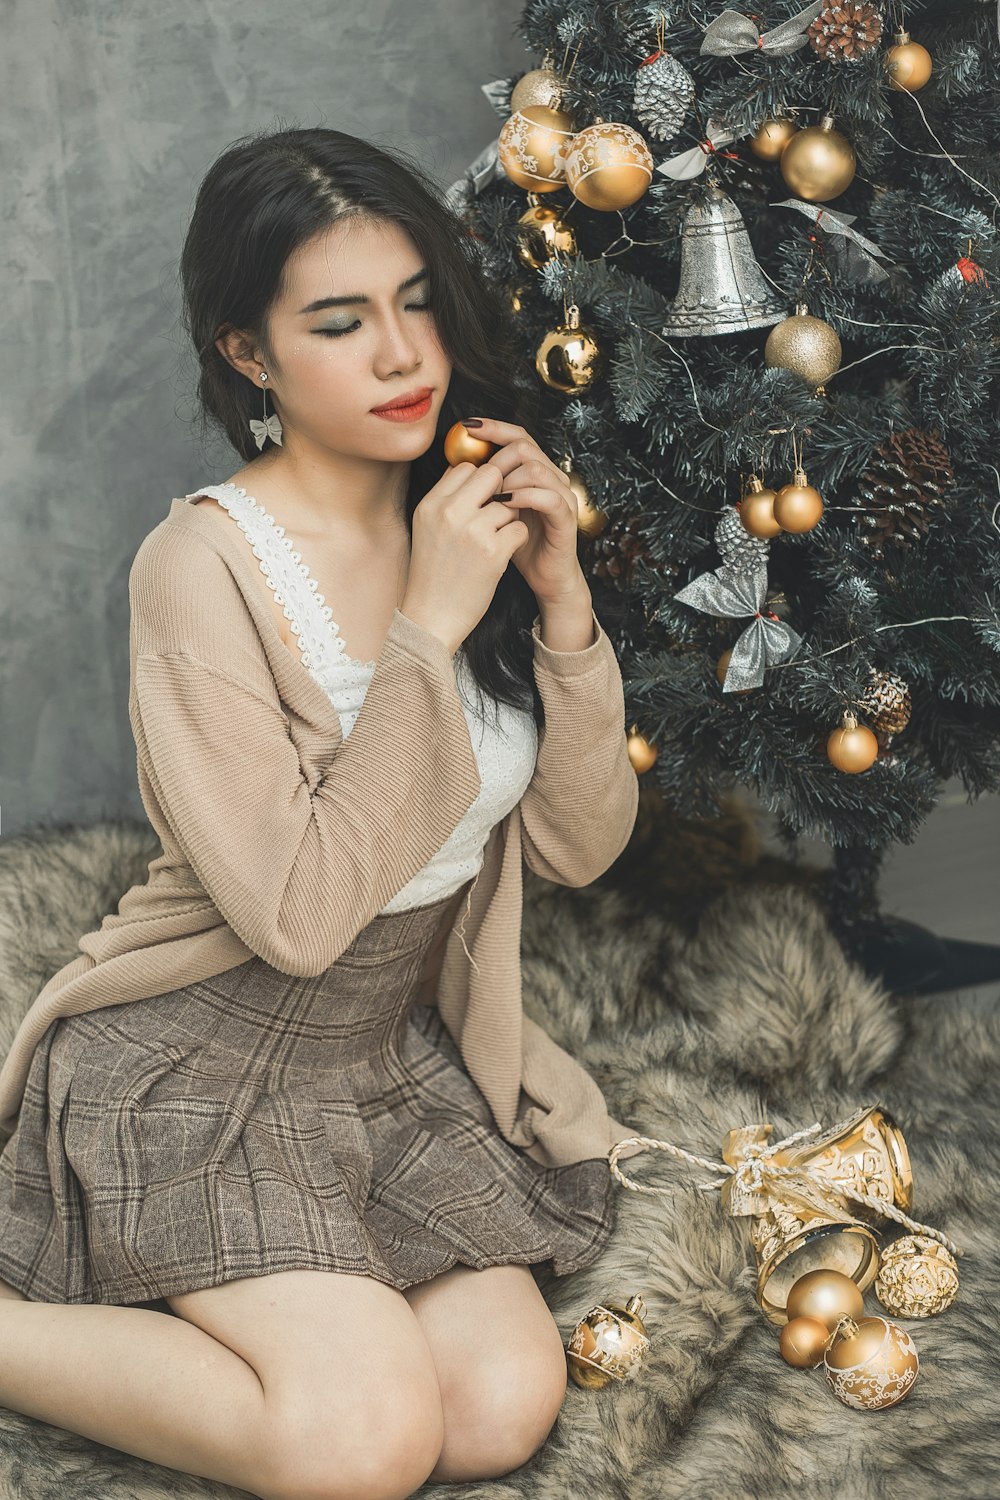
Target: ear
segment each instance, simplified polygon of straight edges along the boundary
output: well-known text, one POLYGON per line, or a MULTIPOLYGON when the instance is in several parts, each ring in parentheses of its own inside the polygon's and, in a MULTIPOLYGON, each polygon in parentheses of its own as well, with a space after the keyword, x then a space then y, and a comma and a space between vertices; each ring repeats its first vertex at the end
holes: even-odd
POLYGON ((230 324, 223 324, 217 331, 214 342, 219 351, 232 367, 246 376, 252 383, 257 384, 262 366, 252 339, 242 330, 236 329, 230 324))

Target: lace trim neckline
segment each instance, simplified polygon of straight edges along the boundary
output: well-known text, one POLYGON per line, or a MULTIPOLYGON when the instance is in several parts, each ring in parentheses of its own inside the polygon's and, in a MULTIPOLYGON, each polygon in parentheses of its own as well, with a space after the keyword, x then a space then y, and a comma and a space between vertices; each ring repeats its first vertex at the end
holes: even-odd
POLYGON ((262 523, 264 528, 259 537, 251 532, 244 516, 235 509, 229 513, 248 541, 277 603, 281 604, 291 630, 298 640, 302 665, 320 674, 337 659, 360 672, 373 671, 378 660, 360 661, 349 654, 336 622, 332 618, 332 610, 325 601, 293 541, 270 513, 243 488, 229 481, 203 487, 184 498, 190 501, 204 495, 226 502, 218 492, 238 496, 262 523), (279 592, 278 573, 287 579, 293 598, 286 600, 279 592))

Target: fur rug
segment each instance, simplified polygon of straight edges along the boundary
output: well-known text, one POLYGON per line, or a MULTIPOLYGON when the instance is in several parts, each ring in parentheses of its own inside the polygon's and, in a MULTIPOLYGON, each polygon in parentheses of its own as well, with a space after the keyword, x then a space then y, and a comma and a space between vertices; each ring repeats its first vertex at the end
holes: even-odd
MULTIPOLYGON (((893 998, 846 961, 826 925, 813 871, 765 859, 741 814, 704 824, 675 819, 645 792, 630 847, 602 880, 578 891, 545 883, 526 870, 523 954, 526 1008, 596 1076, 617 1119, 715 1160, 728 1128, 768 1119, 779 1137, 819 1120, 826 1127, 866 1104, 882 1102, 902 1126, 915 1171, 914 1216, 947 1232, 963 1249, 959 1298, 941 1317, 906 1322, 922 1361, 915 1389, 899 1406, 874 1415, 850 1411, 830 1393, 821 1371, 794 1371, 778 1355, 777 1332, 756 1309, 753 1260, 745 1223, 726 1217, 716 1195, 696 1189, 705 1176, 656 1150, 621 1161, 623 1171, 640 1182, 671 1187, 662 1197, 619 1190, 617 1236, 596 1266, 564 1278, 537 1277, 564 1339, 591 1304, 642 1295, 652 1347, 635 1380, 587 1393, 571 1383, 550 1439, 530 1462, 499 1480, 450 1487, 459 1500, 590 1495, 600 1500, 797 1500, 994 1499, 1000 1495, 1000 1445, 994 1400, 1000 1373, 996 1185, 1000 1171, 1000 1014, 973 994, 893 998)), ((97 925, 157 851, 146 826, 111 821, 92 828, 57 828, 7 839, 0 851, 0 1043, 5 1051, 17 1021, 50 972, 75 953, 77 936, 97 925)), ((179 1500, 247 1494, 159 1466, 9 1410, 0 1410, 0 1495, 11 1500, 179 1500)), ((871 1291, 866 1310, 882 1311, 871 1291)))

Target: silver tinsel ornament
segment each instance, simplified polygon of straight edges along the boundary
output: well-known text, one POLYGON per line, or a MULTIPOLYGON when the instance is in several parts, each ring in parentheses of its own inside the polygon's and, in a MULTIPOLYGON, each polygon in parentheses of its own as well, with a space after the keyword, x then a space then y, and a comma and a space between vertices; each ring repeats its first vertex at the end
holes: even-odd
POLYGON ((755 537, 746 530, 735 507, 728 507, 716 527, 714 534, 715 541, 724 562, 741 572, 751 572, 756 568, 767 563, 769 552, 768 540, 755 537))
POLYGON ((704 612, 725 617, 750 617, 750 622, 733 645, 727 670, 722 686, 724 692, 743 691, 761 686, 767 666, 791 657, 801 644, 801 637, 786 622, 768 619, 766 612, 767 570, 762 563, 757 568, 743 573, 727 565, 713 572, 702 574, 672 597, 704 612))
POLYGON ((684 215, 679 286, 661 332, 680 336, 710 336, 773 325, 788 316, 784 300, 770 288, 757 264, 746 226, 734 201, 716 185, 703 187, 684 215))
POLYGON ((695 82, 684 67, 669 53, 661 50, 653 54, 640 65, 636 78, 633 102, 633 111, 650 136, 665 142, 671 140, 678 132, 695 97, 695 82))

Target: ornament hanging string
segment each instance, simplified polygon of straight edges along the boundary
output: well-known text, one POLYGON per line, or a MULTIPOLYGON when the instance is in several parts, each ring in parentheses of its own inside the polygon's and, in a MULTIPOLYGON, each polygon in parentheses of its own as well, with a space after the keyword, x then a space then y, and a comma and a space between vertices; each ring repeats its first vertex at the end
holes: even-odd
MULTIPOLYGON (((801 1164, 783 1166, 772 1160, 778 1153, 814 1135, 822 1129, 819 1121, 770 1145, 753 1141, 744 1148, 738 1166, 701 1157, 669 1142, 641 1135, 632 1136, 616 1142, 607 1155, 613 1177, 630 1190, 650 1194, 666 1194, 673 1190, 669 1187, 641 1184, 625 1174, 616 1162, 624 1146, 635 1144, 665 1151, 693 1165, 725 1174, 713 1182, 696 1184, 699 1191, 710 1191, 723 1187, 728 1177, 733 1177, 733 1186, 749 1197, 769 1190, 779 1193, 782 1179, 806 1180, 820 1195, 830 1195, 830 1184, 822 1175, 801 1164)), ((913 1219, 889 1201, 866 1192, 859 1192, 845 1184, 837 1183, 836 1193, 866 1206, 904 1226, 912 1232, 928 1235, 941 1243, 956 1256, 965 1254, 947 1235, 913 1219)), ((850 1124, 850 1120, 839 1123, 834 1129, 837 1134, 850 1124)))

